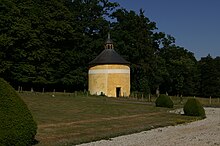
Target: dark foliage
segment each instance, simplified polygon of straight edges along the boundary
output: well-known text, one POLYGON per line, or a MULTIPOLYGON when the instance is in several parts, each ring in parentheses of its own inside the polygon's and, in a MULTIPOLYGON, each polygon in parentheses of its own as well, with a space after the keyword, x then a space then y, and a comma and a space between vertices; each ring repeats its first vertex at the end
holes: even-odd
POLYGON ((200 77, 200 95, 207 97, 211 97, 209 96, 216 97, 220 97, 220 57, 216 57, 214 60, 209 54, 208 56, 203 58, 199 61, 200 77))
POLYGON ((160 89, 161 93, 167 92, 170 95, 190 95, 211 96, 216 97, 220 95, 220 66, 220 59, 204 58, 198 63, 193 54, 184 48, 175 45, 175 38, 162 32, 158 32, 156 24, 146 17, 144 12, 141 8, 139 13, 117 7, 120 5, 106 0, 50 0, 44 1, 34 0, 30 1, 26 0, 19 1, 13 0, 0 0, 0 76, 11 83, 15 87, 22 86, 24 90, 29 90, 32 86, 35 91, 42 91, 43 87, 47 91, 53 91, 54 88, 57 91, 65 91, 83 90, 87 89, 88 63, 94 59, 104 48, 104 43, 109 31, 114 43, 115 49, 123 58, 131 63, 131 90, 148 94, 155 94, 156 89, 160 89))
POLYGON ((204 118, 206 117, 205 115, 205 111, 204 109, 198 100, 194 98, 190 98, 190 100, 189 98, 184 106, 184 111, 185 115, 192 116, 199 116, 204 118))
POLYGON ((30 145, 34 142, 34 138, 36 134, 37 126, 30 112, 25 104, 14 90, 7 82, 0 78, 0 146, 25 146, 30 145))
POLYGON ((162 107, 173 108, 174 104, 170 97, 166 95, 162 94, 156 99, 155 103, 157 107, 162 107))

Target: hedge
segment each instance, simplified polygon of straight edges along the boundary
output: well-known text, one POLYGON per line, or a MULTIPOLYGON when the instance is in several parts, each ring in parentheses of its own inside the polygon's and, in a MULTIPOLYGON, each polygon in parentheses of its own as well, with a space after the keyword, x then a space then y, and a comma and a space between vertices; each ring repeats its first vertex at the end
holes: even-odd
POLYGON ((189 98, 185 104, 184 107, 184 114, 190 116, 199 116, 204 118, 206 117, 204 108, 202 106, 200 102, 198 102, 200 101, 194 98, 189 98))
POLYGON ((162 94, 156 99, 155 103, 157 108, 158 107, 162 107, 173 108, 174 104, 170 97, 166 95, 162 94))
POLYGON ((35 136, 37 131, 37 125, 32 116, 27 106, 22 100, 16 92, 6 81, 1 78, 0 79, 0 146, 23 146, 32 145, 35 136))

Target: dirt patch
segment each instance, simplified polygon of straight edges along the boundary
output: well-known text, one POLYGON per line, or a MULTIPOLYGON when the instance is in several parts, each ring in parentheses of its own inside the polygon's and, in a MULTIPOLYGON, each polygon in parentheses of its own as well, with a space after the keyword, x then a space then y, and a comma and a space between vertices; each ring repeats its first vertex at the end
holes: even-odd
POLYGON ((146 116, 150 116, 160 114, 159 112, 153 112, 155 113, 140 114, 125 116, 111 117, 103 118, 88 120, 75 121, 73 122, 64 123, 48 124, 44 124, 37 126, 40 128, 48 128, 57 127, 70 126, 79 124, 88 123, 97 122, 108 121, 113 120, 126 119, 140 117, 146 116))

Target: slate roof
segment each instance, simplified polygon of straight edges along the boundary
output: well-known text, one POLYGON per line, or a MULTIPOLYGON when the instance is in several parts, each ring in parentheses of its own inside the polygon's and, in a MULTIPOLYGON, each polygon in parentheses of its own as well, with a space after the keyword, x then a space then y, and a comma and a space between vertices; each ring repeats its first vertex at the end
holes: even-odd
POLYGON ((109 64, 122 64, 129 65, 130 63, 123 58, 113 49, 104 49, 94 60, 89 63, 89 65, 94 65, 109 64))

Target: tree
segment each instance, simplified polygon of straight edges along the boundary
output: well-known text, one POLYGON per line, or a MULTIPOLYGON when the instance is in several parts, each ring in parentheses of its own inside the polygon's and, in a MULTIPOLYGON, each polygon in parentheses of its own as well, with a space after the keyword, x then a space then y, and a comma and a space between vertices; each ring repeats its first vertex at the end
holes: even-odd
POLYGON ((181 47, 175 45, 175 38, 162 32, 157 32, 156 23, 151 21, 144 15, 144 11, 140 9, 139 13, 121 8, 116 8, 120 5, 106 0, 49 0, 45 1, 33 0, 25 0, 21 1, 13 0, 0 0, 0 76, 11 82, 13 86, 33 87, 41 89, 46 87, 52 89, 57 88, 71 91, 86 89, 87 81, 88 63, 96 57, 103 49, 104 43, 108 33, 110 31, 113 39, 116 51, 131 63, 131 90, 149 93, 155 93, 159 88, 162 93, 167 92, 173 94, 195 95, 199 93, 203 93, 207 96, 212 95, 216 96, 220 91, 216 88, 219 84, 219 57, 210 62, 204 58, 199 62, 200 70, 198 70, 198 63, 192 53, 181 47), (213 87, 211 92, 205 92, 209 86, 213 87), (214 70, 209 74, 208 69, 214 70), (211 65, 210 69, 207 64, 211 65))
POLYGON ((151 79, 151 78, 154 73, 155 69, 154 67, 156 63, 156 58, 155 53, 157 49, 155 37, 153 32, 156 28, 156 23, 152 22, 146 17, 144 16, 144 12, 142 9, 138 15, 133 11, 128 11, 122 8, 118 10, 112 14, 112 18, 116 19, 116 21, 112 23, 112 33, 115 40, 116 45, 116 50, 126 59, 131 62, 131 86, 133 91, 148 91, 151 85, 154 84, 151 79))
POLYGON ((200 78, 201 78, 200 83, 200 95, 203 96, 209 97, 210 96, 215 97, 219 97, 220 95, 220 62, 220 58, 218 57, 217 56, 214 60, 209 54, 207 57, 201 58, 201 60, 199 62, 199 66, 201 75, 200 78))
POLYGON ((174 45, 164 48, 162 48, 160 52, 160 56, 165 59, 166 65, 167 71, 168 69, 169 76, 164 83, 162 88, 168 92, 172 94, 180 95, 184 94, 185 95, 192 95, 196 94, 196 87, 198 80, 197 62, 194 56, 191 52, 189 52, 183 48, 174 45))
POLYGON ((10 29, 5 30, 8 26, 4 23, 3 28, 5 31, 1 32, 2 36, 7 36, 7 38, 12 40, 10 44, 7 44, 1 47, 2 51, 6 57, 2 59, 6 62, 10 62, 10 66, 2 72, 2 76, 7 79, 15 83, 28 84, 30 85, 35 84, 46 84, 56 82, 53 76, 54 72, 56 72, 55 67, 60 59, 60 53, 61 48, 59 48, 60 44, 64 43, 67 37, 72 35, 72 28, 70 27, 69 16, 70 14, 60 1, 20 1, 18 2, 14 1, 10 1, 8 6, 7 2, 3 1, 3 5, 8 9, 13 8, 11 11, 16 12, 12 17, 10 12, 2 13, 0 14, 5 16, 5 20, 11 19, 10 24, 10 29))
POLYGON ((91 0, 85 1, 79 0, 71 1, 67 0, 31 1, 27 0, 21 1, 12 0, 8 1, 3 0, 1 3, 0 23, 1 28, 0 32, 0 50, 1 48, 0 58, 1 64, 0 75, 9 81, 13 83, 14 86, 20 85, 28 87, 33 86, 41 88, 44 86, 51 87, 56 87, 67 88, 74 90, 80 90, 84 88, 87 80, 87 65, 103 46, 103 35, 107 32, 108 24, 104 17, 106 15, 118 5, 115 3, 111 3, 106 0, 91 0))

